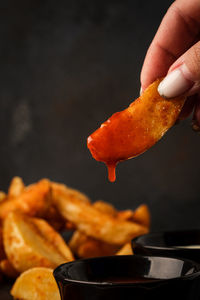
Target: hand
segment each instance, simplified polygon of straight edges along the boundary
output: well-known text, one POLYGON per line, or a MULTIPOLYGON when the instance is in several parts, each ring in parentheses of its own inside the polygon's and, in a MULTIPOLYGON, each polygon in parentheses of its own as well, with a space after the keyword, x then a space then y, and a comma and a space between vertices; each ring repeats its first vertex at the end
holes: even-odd
POLYGON ((186 118, 192 111, 195 106, 193 119, 200 128, 200 0, 176 0, 170 7, 163 19, 159 28, 148 50, 143 66, 141 74, 141 86, 143 90, 157 78, 166 76, 159 86, 158 90, 161 95, 167 98, 175 97, 187 92, 188 97, 184 107, 180 115, 180 119, 186 118))

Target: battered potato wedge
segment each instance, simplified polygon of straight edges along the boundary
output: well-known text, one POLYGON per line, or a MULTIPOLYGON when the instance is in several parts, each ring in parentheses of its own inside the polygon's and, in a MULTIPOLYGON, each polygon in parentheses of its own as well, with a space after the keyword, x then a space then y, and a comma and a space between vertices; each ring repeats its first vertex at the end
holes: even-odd
POLYGON ((131 243, 128 243, 124 245, 116 254, 117 255, 133 255, 132 246, 131 248, 131 243))
POLYGON ((51 192, 50 183, 48 180, 44 179, 37 183, 30 186, 25 189, 24 190, 19 196, 15 197, 9 197, 4 200, 0 203, 0 221, 4 220, 10 212, 17 211, 25 214, 31 216, 44 216, 47 212, 50 206, 51 202, 51 192))
POLYGON ((16 197, 18 196, 24 191, 25 187, 23 180, 20 177, 16 176, 15 178, 14 176, 11 182, 8 190, 8 196, 11 197, 16 197))
POLYGON ((101 127, 88 137, 87 144, 92 156, 98 161, 104 162, 108 167, 110 181, 115 181, 115 167, 118 162, 138 156, 154 145, 176 121, 185 101, 185 96, 168 100, 160 96, 157 90, 158 86, 162 79, 160 79, 151 84, 143 93, 140 97, 130 104, 128 108, 111 116, 108 120, 101 125, 101 127))
POLYGON ((16 270, 21 273, 31 268, 36 267, 47 267, 54 268, 63 263, 73 260, 73 256, 70 250, 62 238, 46 221, 38 219, 25 216, 15 212, 8 215, 4 222, 3 231, 3 241, 6 254, 9 260, 16 270))
POLYGON ((133 222, 125 221, 118 218, 115 218, 106 213, 103 213, 89 203, 84 202, 77 198, 72 198, 66 197, 65 193, 54 185, 52 188, 52 198, 55 205, 62 216, 76 225, 79 230, 87 235, 110 244, 118 245, 122 245, 128 242, 133 238, 139 235, 144 234, 148 232, 148 228, 133 222))
POLYGON ((53 276, 53 270, 48 268, 45 268, 39 267, 37 268, 33 268, 23 273, 18 277, 11 290, 11 295, 15 298, 13 299, 22 300, 60 300, 60 296, 58 287, 55 280, 53 276))

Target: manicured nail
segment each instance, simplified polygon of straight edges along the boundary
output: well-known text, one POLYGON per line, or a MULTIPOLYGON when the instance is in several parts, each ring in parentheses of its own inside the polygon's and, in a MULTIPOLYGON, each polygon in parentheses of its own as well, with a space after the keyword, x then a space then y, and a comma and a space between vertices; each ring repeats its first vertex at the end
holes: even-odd
POLYGON ((167 98, 171 98, 179 96, 188 91, 194 84, 195 83, 187 79, 184 75, 185 74, 187 74, 188 70, 185 64, 183 64, 178 68, 169 73, 159 85, 158 87, 158 91, 161 96, 167 98))

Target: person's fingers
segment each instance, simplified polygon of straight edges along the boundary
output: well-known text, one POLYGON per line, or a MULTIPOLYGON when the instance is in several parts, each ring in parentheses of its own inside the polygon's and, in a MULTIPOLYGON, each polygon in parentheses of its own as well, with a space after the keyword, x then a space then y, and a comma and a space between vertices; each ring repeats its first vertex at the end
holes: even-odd
POLYGON ((185 53, 171 66, 167 76, 163 80, 158 87, 158 91, 160 95, 166 98, 171 98, 176 97, 183 94, 187 92, 188 95, 192 95, 196 93, 200 90, 200 41, 193 46, 185 53))
POLYGON ((170 66, 189 48, 195 43, 197 37, 200 32, 200 0, 176 0, 171 6, 167 12, 152 42, 148 51, 142 68, 141 77, 141 85, 143 90, 150 84, 155 80, 160 77, 164 77, 167 73, 170 66))
POLYGON ((179 115, 178 121, 179 120, 183 120, 187 118, 192 112, 194 108, 195 104, 196 103, 198 99, 198 95, 196 94, 194 95, 193 95, 187 98, 187 99, 179 115))

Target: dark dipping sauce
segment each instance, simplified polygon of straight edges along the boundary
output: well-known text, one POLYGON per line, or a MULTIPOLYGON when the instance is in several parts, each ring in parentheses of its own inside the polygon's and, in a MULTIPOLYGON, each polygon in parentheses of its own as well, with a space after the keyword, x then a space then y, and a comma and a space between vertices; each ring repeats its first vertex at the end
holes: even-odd
POLYGON ((129 283, 127 284, 134 283, 132 284, 139 283, 153 282, 159 280, 161 279, 158 279, 153 278, 137 277, 120 277, 122 278, 118 277, 107 277, 107 279, 106 277, 104 281, 103 279, 103 282, 125 284, 129 283))
POLYGON ((160 300, 178 299, 185 300, 199 300, 199 291, 200 265, 188 260, 179 259, 167 257, 131 255, 119 256, 97 257, 88 259, 78 260, 61 265, 54 270, 54 275, 59 286, 62 300, 89 300, 93 299, 104 300, 135 300, 133 299, 145 300, 149 299, 160 300))

